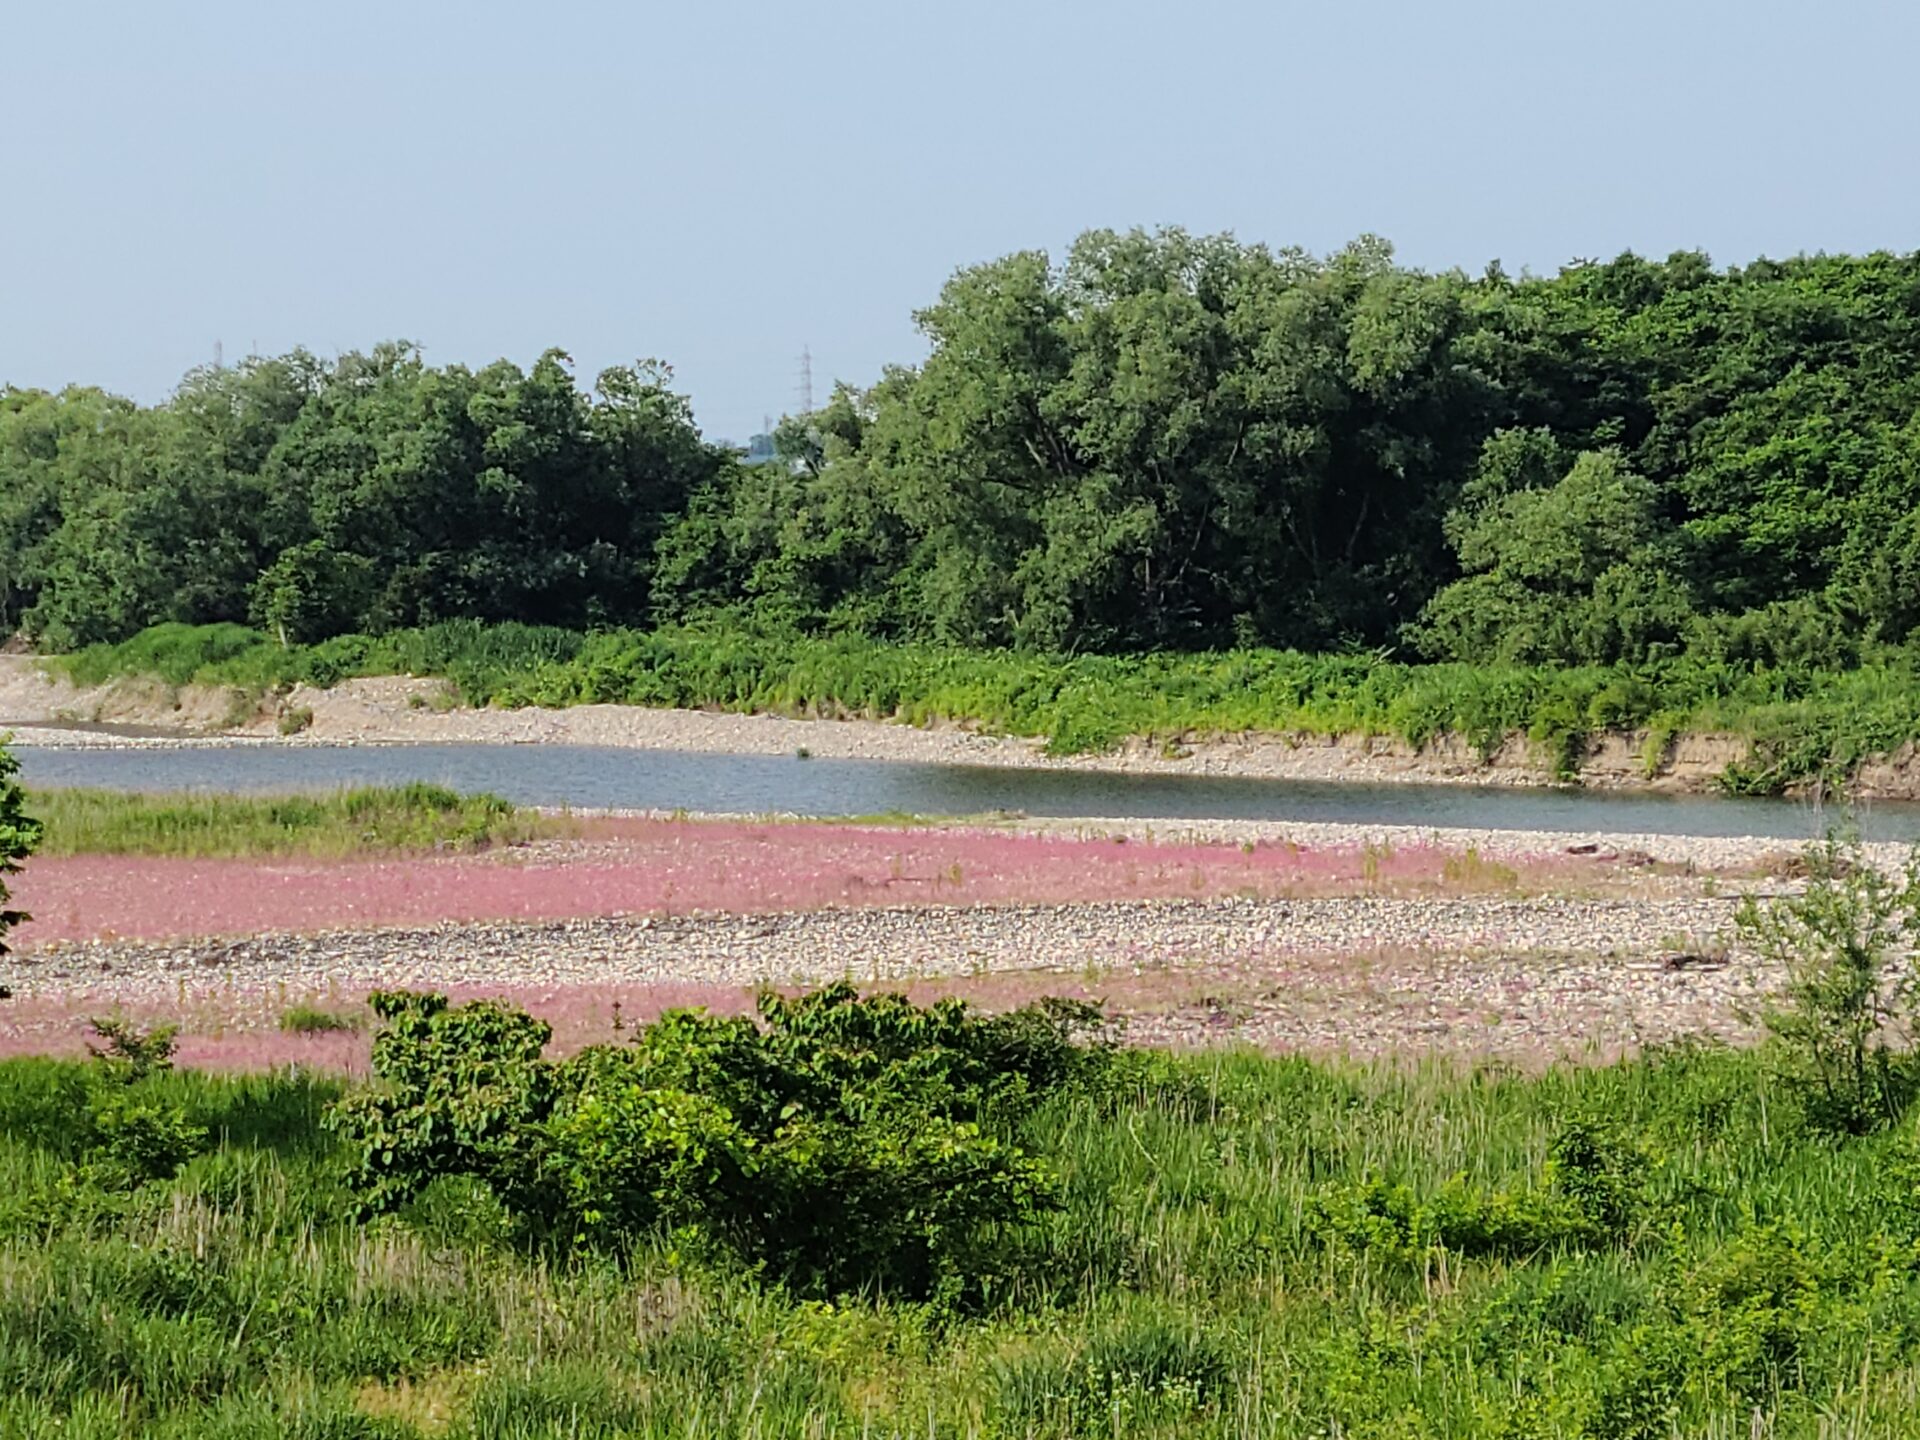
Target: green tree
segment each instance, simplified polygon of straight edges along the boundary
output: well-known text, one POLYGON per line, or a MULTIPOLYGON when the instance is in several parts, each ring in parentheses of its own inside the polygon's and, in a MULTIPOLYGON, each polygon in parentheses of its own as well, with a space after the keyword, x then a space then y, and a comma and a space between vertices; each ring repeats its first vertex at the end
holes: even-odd
POLYGON ((1648 658, 1674 646, 1691 612, 1685 586, 1667 566, 1654 486, 1628 469, 1617 452, 1583 452, 1557 482, 1543 487, 1536 482, 1557 449, 1551 437, 1537 431, 1528 437, 1495 436, 1479 474, 1467 488, 1467 505, 1449 515, 1446 529, 1465 575, 1431 600, 1414 632, 1423 648, 1442 659, 1588 663, 1648 658))

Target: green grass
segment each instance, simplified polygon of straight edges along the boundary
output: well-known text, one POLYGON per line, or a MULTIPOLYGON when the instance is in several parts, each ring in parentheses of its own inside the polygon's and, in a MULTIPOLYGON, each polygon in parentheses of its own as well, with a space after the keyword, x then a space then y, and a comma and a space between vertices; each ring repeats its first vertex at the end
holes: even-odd
POLYGON ((97 1078, 75 1063, 0 1062, 0 1435, 203 1437, 1031 1437, 1585 1437, 1909 1435, 1920 1427, 1920 1194, 1912 1134, 1836 1142, 1808 1134, 1764 1053, 1684 1051, 1648 1061, 1540 1075, 1332 1065, 1242 1057, 1188 1060, 1119 1101, 1063 1100, 1040 1112, 1024 1136, 1066 1180, 1067 1208, 1047 1222, 1032 1277, 976 1313, 953 1313, 866 1296, 800 1304, 746 1275, 697 1269, 665 1237, 625 1259, 520 1249, 487 1195, 444 1182, 403 1215, 366 1225, 355 1216, 321 1112, 340 1082, 303 1075, 159 1074, 132 1087, 137 1101, 180 1106, 209 1143, 177 1176, 127 1192, 95 1184, 79 1147, 97 1078), (1528 1240, 1461 1220, 1480 1212, 1516 1215, 1554 1183, 1549 1148, 1571 1118, 1600 1117, 1646 1157, 1645 1191, 1616 1235, 1528 1240), (1409 1249, 1386 1221, 1353 1222, 1357 1198, 1396 1186, 1425 1214, 1449 1216, 1446 1243, 1409 1249))
POLYGON ((436 785, 416 783, 398 787, 367 788, 315 795, 267 796, 212 794, 164 795, 81 789, 44 789, 29 795, 29 811, 46 824, 42 855, 109 854, 204 858, 278 856, 326 858, 446 850, 472 850, 563 832, 565 823, 522 810, 493 795, 462 795, 436 785))
POLYGON ((1751 741, 1752 756, 1727 768, 1726 788, 1754 794, 1850 773, 1862 760, 1920 738, 1920 677, 1904 654, 1848 672, 1765 670, 1683 659, 1652 667, 1525 668, 1406 664, 1366 655, 1313 655, 1263 650, 1125 657, 966 651, 847 638, 799 638, 714 629, 580 634, 526 626, 453 622, 376 637, 350 636, 291 650, 240 626, 159 626, 125 642, 48 660, 82 684, 139 674, 260 691, 301 681, 324 686, 354 675, 410 674, 448 677, 470 704, 563 706, 596 702, 889 719, 907 722, 961 721, 1011 735, 1042 736, 1061 754, 1105 749, 1130 736, 1257 732, 1397 736, 1418 745, 1452 734, 1486 755, 1512 735, 1525 735, 1548 766, 1570 772, 1586 736, 1602 729, 1645 729, 1661 734, 1726 733, 1751 741))
POLYGON ((308 1003, 299 1003, 288 1007, 279 1017, 278 1026, 283 1033, 303 1035, 362 1031, 370 1025, 373 1016, 367 1010, 330 1008, 308 1003))

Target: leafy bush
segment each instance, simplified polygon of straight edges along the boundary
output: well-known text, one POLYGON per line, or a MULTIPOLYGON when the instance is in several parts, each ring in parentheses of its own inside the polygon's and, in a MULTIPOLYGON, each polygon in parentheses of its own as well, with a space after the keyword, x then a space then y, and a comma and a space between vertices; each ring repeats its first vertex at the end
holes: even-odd
POLYGON ((795 999, 763 994, 757 1022, 676 1010, 640 1030, 629 1045, 595 1047, 563 1062, 542 1059, 550 1028, 516 1009, 486 1000, 452 1008, 442 996, 397 992, 371 998, 385 1024, 373 1043, 379 1089, 346 1098, 330 1118, 356 1154, 353 1183, 370 1211, 389 1210, 413 1198, 435 1177, 459 1173, 483 1180, 536 1238, 618 1249, 651 1232, 677 1229, 811 1294, 875 1287, 893 1294, 952 1297, 989 1281, 1004 1262, 995 1238, 1016 1232, 1058 1203, 1049 1172, 1009 1138, 1009 1127, 1041 1099, 1097 1071, 1106 1052, 1083 1042, 1098 1013, 1073 1002, 1050 1002, 1002 1016, 981 1016, 956 1000, 919 1008, 897 994, 863 998, 843 984, 795 999))
POLYGON ((1374 1176, 1355 1184, 1329 1187, 1310 1197, 1304 1220, 1306 1231, 1328 1245, 1397 1262, 1420 1264, 1442 1249, 1464 1256, 1524 1256, 1547 1250, 1584 1248, 1621 1241, 1640 1217, 1646 1198, 1646 1153, 1593 1121, 1577 1120, 1566 1125, 1555 1138, 1541 1185, 1514 1190, 1477 1191, 1458 1175, 1424 1196, 1407 1184, 1390 1185, 1374 1176))
POLYGON ((23 912, 8 908, 9 893, 5 877, 19 872, 21 862, 34 851, 42 835, 42 825, 25 813, 23 794, 17 783, 18 761, 0 745, 0 958, 8 953, 7 936, 10 930, 30 917, 23 912))
POLYGON ((183 1109, 125 1088, 108 1086, 96 1091, 91 1108, 89 1142, 80 1173, 91 1183, 106 1189, 132 1189, 147 1183, 171 1179, 183 1165, 203 1149, 207 1139, 206 1129, 190 1122, 183 1109))
POLYGON ((1544 1190, 1479 1192, 1457 1177, 1424 1197, 1408 1184, 1390 1185, 1378 1178, 1322 1191, 1312 1198, 1305 1217, 1307 1231, 1330 1245, 1400 1263, 1420 1264, 1437 1251, 1446 1250, 1467 1256, 1522 1255, 1594 1239, 1594 1228, 1576 1204, 1544 1190))
POLYGON ((1547 1172, 1549 1183, 1572 1202, 1598 1234, 1616 1238, 1624 1235, 1640 1217, 1646 1202, 1650 1161, 1646 1148, 1628 1142, 1617 1130, 1590 1119, 1575 1119, 1564 1126, 1553 1141, 1547 1172))
POLYGON ((168 1180, 204 1146, 208 1132, 190 1121, 184 1110, 155 1096, 147 1082, 172 1070, 177 1027, 165 1026, 144 1030, 118 1018, 95 1017, 88 1023, 105 1046, 92 1046, 95 1082, 89 1089, 82 1162, 78 1174, 86 1183, 108 1190, 130 1190, 152 1181, 168 1180))
POLYGON ((128 1021, 115 1017, 92 1017, 88 1023, 96 1037, 104 1042, 104 1046, 87 1046, 103 1072, 126 1082, 134 1082, 171 1069, 178 1025, 166 1025, 143 1030, 128 1021))
POLYGON ((1911 859, 1904 877, 1895 878, 1876 869, 1856 841, 1831 838, 1805 852, 1808 877, 1804 892, 1760 903, 1749 896, 1737 913, 1742 940, 1787 975, 1782 1001, 1764 1011, 1764 1022, 1785 1046, 1799 1077, 1807 1083, 1809 1117, 1826 1128, 1858 1134, 1896 1119, 1913 1094, 1915 1079, 1911 1056, 1890 1044, 1890 1032, 1920 1015, 1920 969, 1916 969, 1913 942, 1920 920, 1920 852, 1911 859))

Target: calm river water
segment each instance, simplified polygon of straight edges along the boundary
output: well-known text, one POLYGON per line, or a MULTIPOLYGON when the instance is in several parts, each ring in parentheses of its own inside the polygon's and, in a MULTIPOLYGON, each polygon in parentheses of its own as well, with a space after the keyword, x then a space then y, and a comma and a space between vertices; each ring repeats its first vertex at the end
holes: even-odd
MULTIPOLYGON (((1281 820, 1700 836, 1754 835, 1793 840, 1812 838, 1837 816, 1798 802, 1513 788, 1115 774, 547 745, 239 746, 119 750, 16 747, 27 784, 152 790, 284 791, 430 780, 468 791, 486 790, 531 805, 841 816, 895 812, 955 816, 998 810, 1050 817, 1281 820)), ((1920 803, 1888 804, 1861 813, 1861 832, 1870 839, 1920 840, 1920 803)))

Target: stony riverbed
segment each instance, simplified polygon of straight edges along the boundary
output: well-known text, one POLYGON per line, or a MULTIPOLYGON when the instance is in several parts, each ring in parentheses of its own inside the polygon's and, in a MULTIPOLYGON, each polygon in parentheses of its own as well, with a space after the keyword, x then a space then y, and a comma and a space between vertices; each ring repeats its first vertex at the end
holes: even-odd
POLYGON ((23 956, 11 1021, 43 1037, 74 1031, 81 1015, 108 1006, 215 1016, 218 1029, 270 1023, 275 1006, 309 996, 356 997, 371 989, 407 986, 510 995, 566 1013, 622 997, 635 1018, 670 1003, 738 1001, 760 985, 805 986, 845 978, 868 984, 935 986, 992 1004, 1063 992, 1104 999, 1140 1040, 1376 1054, 1448 1051, 1522 1059, 1617 1051, 1693 1033, 1727 1034, 1778 979, 1730 947, 1731 900, 1424 900, 1340 898, 837 910, 776 915, 604 918, 529 924, 458 925, 150 943, 92 941, 23 956))

